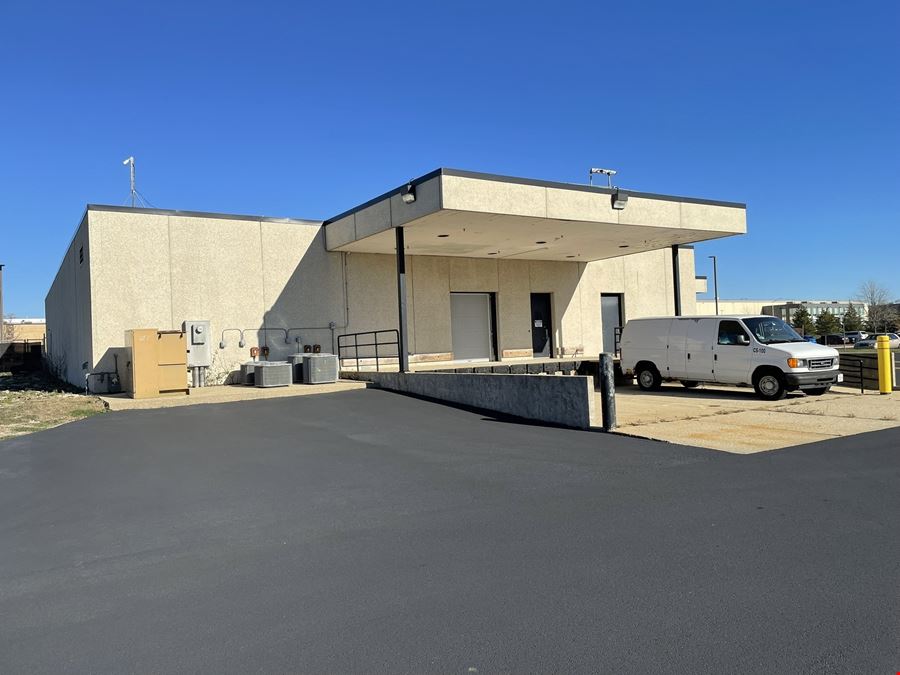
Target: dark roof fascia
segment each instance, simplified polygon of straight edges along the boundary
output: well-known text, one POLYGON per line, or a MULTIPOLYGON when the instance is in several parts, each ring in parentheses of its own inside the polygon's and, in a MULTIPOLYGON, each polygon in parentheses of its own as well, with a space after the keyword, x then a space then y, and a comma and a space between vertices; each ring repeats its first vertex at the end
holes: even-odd
POLYGON ((440 175, 444 174, 448 170, 439 168, 424 175, 406 182, 401 185, 363 203, 338 214, 324 221, 325 227, 332 222, 339 220, 352 214, 365 209, 394 195, 399 193, 410 183, 414 186, 418 185, 440 175))
POLYGON ((109 205, 95 204, 88 204, 86 211, 120 212, 125 213, 137 213, 141 214, 207 218, 231 220, 239 220, 286 223, 309 224, 321 225, 322 221, 316 220, 285 218, 210 212, 174 210, 166 209, 109 205))

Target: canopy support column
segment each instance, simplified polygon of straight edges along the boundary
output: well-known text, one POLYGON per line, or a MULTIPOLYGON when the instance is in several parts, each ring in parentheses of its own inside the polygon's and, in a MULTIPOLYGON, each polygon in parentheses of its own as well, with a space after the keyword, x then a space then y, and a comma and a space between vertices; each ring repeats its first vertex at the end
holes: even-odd
POLYGON ((406 281, 404 227, 395 227, 397 268, 398 310, 399 332, 398 345, 399 369, 401 373, 409 372, 408 335, 407 330, 407 304, 406 281))
POLYGON ((679 254, 679 245, 672 245, 673 284, 674 292, 674 312, 676 316, 682 316, 681 293, 680 271, 679 254))

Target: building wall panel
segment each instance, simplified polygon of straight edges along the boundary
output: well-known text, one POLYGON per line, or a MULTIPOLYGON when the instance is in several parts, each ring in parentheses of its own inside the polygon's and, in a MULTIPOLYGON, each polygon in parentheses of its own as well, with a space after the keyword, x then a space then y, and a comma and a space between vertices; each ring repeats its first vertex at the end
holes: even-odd
POLYGON ((168 216, 137 213, 124 215, 116 212, 89 211, 91 270, 91 291, 93 344, 89 368, 95 371, 113 371, 119 356, 120 367, 124 369, 124 336, 126 330, 138 328, 173 329, 171 272, 169 267, 170 247, 168 216))

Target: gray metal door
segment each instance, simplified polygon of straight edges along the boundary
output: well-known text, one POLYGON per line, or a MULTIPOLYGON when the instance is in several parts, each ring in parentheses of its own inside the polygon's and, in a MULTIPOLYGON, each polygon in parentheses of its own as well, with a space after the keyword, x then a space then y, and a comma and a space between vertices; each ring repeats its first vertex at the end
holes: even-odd
POLYGON ((602 336, 603 341, 602 348, 603 352, 612 354, 616 353, 615 336, 617 327, 621 327, 623 323, 621 294, 601 294, 601 314, 602 336))
POLYGON ((451 325, 453 356, 454 360, 491 360, 491 324, 490 295, 486 293, 451 293, 451 325))

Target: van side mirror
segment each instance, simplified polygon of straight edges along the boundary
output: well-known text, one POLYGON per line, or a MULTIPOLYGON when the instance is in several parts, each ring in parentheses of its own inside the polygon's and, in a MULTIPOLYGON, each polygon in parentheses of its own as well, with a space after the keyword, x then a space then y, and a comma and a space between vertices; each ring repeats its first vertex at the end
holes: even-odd
POLYGON ((745 335, 742 334, 737 336, 737 342, 739 345, 746 346, 750 344, 750 342, 749 338, 745 335))

